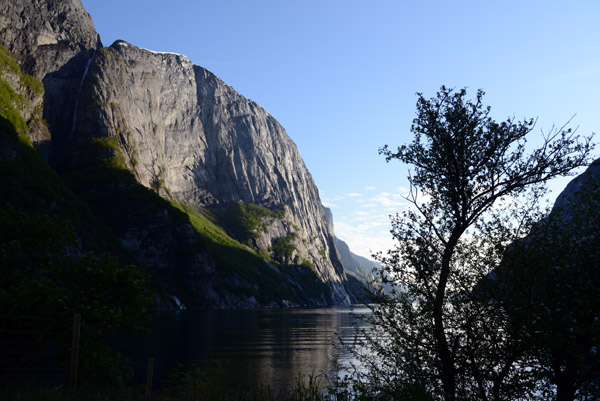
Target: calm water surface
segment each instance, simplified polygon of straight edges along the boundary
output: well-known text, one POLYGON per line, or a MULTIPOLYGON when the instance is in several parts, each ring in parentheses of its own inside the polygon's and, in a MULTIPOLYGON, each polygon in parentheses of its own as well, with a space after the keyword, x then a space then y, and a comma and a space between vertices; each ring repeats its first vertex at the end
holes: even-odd
POLYGON ((339 346, 339 338, 351 342, 355 331, 355 324, 364 325, 356 316, 369 312, 365 307, 349 308, 295 309, 259 310, 178 311, 159 312, 154 315, 152 336, 141 339, 135 344, 137 349, 155 358, 155 378, 162 381, 177 368, 184 370, 197 367, 202 371, 218 371, 219 375, 235 385, 243 386, 259 383, 268 384, 275 390, 288 388, 296 383, 299 376, 304 378, 308 374, 324 374, 332 378, 336 364, 345 365, 352 359, 347 350, 339 346))

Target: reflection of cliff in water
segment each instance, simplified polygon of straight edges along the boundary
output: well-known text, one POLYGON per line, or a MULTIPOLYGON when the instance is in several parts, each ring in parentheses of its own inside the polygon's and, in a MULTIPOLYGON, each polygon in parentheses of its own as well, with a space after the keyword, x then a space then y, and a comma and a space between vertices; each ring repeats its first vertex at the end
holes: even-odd
POLYGON ((294 383, 298 377, 303 377, 309 374, 329 373, 332 369, 334 362, 338 360, 339 351, 334 344, 337 340, 337 335, 343 315, 329 309, 325 310, 299 310, 292 313, 285 311, 277 311, 273 314, 262 315, 260 325, 262 333, 258 339, 256 347, 263 352, 256 366, 259 371, 258 376, 275 387, 290 385, 294 383))
MULTIPOLYGON (((324 309, 232 310, 162 312, 155 315, 152 336, 137 344, 157 360, 155 370, 158 381, 164 379, 180 364, 182 369, 197 367, 208 376, 216 376, 233 386, 245 387, 259 383, 268 385, 276 392, 294 385, 299 377, 304 378, 309 374, 331 376, 336 363, 347 363, 349 356, 346 351, 336 346, 339 336, 349 341, 354 334, 353 323, 355 319, 349 309, 328 308, 324 309)), ((327 377, 322 377, 322 384, 327 385, 327 377)))

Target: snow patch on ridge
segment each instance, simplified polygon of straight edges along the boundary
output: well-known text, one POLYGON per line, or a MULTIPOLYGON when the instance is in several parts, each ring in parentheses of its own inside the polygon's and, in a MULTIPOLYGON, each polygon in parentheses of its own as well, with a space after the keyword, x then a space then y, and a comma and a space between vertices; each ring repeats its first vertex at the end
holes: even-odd
POLYGON ((135 46, 130 44, 125 41, 121 40, 118 40, 113 43, 116 45, 118 45, 122 47, 137 47, 138 49, 146 51, 153 54, 164 55, 172 55, 181 57, 189 61, 188 57, 182 54, 173 52, 161 52, 135 46))

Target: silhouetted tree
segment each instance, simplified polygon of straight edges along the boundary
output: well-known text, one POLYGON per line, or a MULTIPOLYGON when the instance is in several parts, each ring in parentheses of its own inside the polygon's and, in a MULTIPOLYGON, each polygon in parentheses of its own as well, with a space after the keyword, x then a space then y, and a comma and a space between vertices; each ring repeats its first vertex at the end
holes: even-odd
POLYGON ((510 335, 500 332, 506 328, 506 316, 491 314, 495 310, 473 294, 477 283, 499 264, 504 247, 525 233, 546 182, 553 177, 569 174, 573 169, 587 163, 592 146, 591 137, 581 138, 569 129, 553 129, 541 139, 538 146, 528 151, 525 138, 534 130, 534 120, 517 121, 513 118, 497 123, 490 116, 490 108, 482 104, 484 92, 479 90, 474 100, 468 100, 466 90, 454 90, 442 87, 435 97, 427 99, 418 93, 417 112, 411 128, 415 140, 393 151, 386 145, 380 151, 388 161, 397 159, 412 166, 409 194, 406 198, 412 206, 392 220, 392 233, 397 242, 396 248, 378 257, 383 265, 382 280, 392 280, 397 289, 391 298, 384 295, 372 307, 371 322, 374 328, 362 333, 355 351, 364 364, 363 376, 376 393, 396 397, 408 388, 422 388, 433 397, 448 400, 471 398, 494 399, 514 397, 515 387, 507 388, 506 383, 528 384, 527 378, 512 376, 516 360, 522 357, 522 353, 511 354, 510 335), (493 348, 495 343, 500 349, 498 354, 493 348))

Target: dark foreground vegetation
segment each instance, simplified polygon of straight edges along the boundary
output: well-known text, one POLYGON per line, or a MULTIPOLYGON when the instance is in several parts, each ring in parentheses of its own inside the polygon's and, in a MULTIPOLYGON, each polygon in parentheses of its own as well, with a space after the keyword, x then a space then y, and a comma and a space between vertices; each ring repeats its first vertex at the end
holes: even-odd
POLYGON ((0 390, 0 401, 70 401, 74 400, 87 401, 134 401, 138 400, 169 401, 346 401, 359 400, 368 401, 396 399, 418 401, 434 400, 421 388, 404 389, 399 398, 370 394, 367 388, 352 385, 351 380, 347 379, 333 383, 321 375, 308 375, 298 378, 294 386, 286 389, 275 390, 267 384, 255 384, 247 388, 235 388, 226 378, 215 376, 206 376, 202 371, 193 371, 175 373, 164 385, 148 394, 143 385, 114 388, 101 388, 93 387, 80 390, 74 395, 62 387, 54 388, 29 386, 25 387, 7 388, 0 390))

